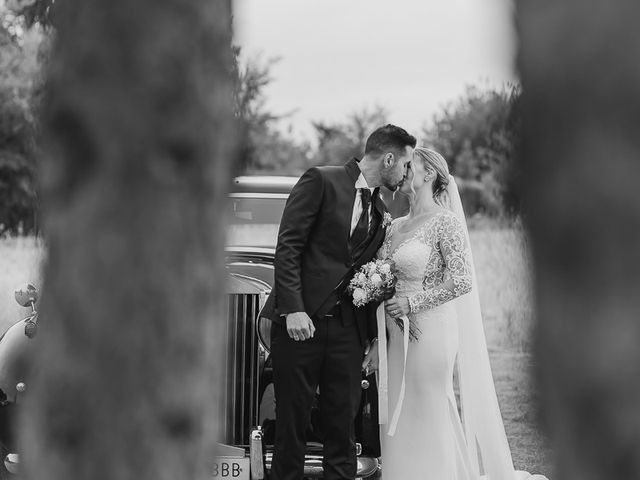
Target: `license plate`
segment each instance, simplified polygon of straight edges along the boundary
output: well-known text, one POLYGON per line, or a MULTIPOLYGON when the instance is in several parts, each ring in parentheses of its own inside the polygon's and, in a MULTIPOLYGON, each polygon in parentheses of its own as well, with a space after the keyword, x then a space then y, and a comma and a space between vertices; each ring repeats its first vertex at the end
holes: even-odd
POLYGON ((218 457, 213 464, 213 478, 223 480, 250 480, 250 458, 218 457))

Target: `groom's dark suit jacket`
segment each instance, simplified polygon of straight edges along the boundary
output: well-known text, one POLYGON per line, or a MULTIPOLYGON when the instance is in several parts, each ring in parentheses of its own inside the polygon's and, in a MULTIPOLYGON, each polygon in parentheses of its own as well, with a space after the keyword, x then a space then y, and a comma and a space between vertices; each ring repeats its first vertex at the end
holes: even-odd
POLYGON ((361 173, 356 158, 341 166, 314 167, 307 171, 292 190, 286 205, 280 227, 274 263, 275 273, 274 286, 261 314, 277 323, 284 324, 284 314, 304 311, 313 319, 326 315, 340 299, 343 321, 356 321, 361 340, 376 336, 375 314, 366 308, 354 308, 349 295, 344 292, 356 269, 374 257, 384 238, 383 216, 387 209, 378 195, 373 203, 370 234, 366 241, 358 248, 351 250, 349 243, 353 207, 356 194, 355 183, 361 173))

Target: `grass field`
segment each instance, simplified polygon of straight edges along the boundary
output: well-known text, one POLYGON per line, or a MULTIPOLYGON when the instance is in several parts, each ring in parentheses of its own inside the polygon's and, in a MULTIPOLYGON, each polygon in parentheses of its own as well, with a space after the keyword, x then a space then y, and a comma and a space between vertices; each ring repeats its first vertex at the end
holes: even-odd
MULTIPOLYGON (((536 425, 537 394, 531 379, 530 370, 534 366, 530 351, 533 316, 531 286, 530 261, 527 252, 526 239, 521 229, 481 229, 470 232, 491 362, 500 404, 516 468, 551 476, 551 455, 545 440, 536 425)), ((42 243, 30 238, 8 238, 0 241, 0 326, 2 330, 25 314, 27 310, 17 305, 12 296, 16 285, 29 281, 40 287, 41 283, 38 269, 43 257, 42 243)))
POLYGON ((531 266, 526 237, 521 229, 489 229, 475 230, 470 233, 487 341, 495 384, 504 421, 516 468, 553 477, 551 467, 552 457, 546 440, 537 425, 536 416, 538 397, 531 374, 535 365, 531 352, 534 316, 532 290, 531 266))

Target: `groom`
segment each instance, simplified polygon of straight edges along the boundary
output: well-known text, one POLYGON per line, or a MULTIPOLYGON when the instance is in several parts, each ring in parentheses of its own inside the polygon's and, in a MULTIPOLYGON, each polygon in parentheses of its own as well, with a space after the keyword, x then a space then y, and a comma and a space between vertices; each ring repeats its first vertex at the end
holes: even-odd
POLYGON ((374 131, 367 140, 363 160, 352 159, 343 166, 313 167, 303 175, 291 192, 282 217, 274 261, 275 273, 274 287, 263 309, 263 315, 273 320, 271 334, 276 410, 275 448, 271 472, 272 480, 302 480, 305 450, 305 434, 316 389, 320 388, 320 411, 324 436, 324 476, 326 480, 354 478, 357 470, 354 425, 361 394, 361 366, 365 348, 376 336, 375 318, 354 307, 345 289, 355 271, 373 258, 384 238, 383 214, 387 211, 378 193, 380 185, 395 191, 405 177, 416 140, 403 129, 393 125, 386 125, 374 131))

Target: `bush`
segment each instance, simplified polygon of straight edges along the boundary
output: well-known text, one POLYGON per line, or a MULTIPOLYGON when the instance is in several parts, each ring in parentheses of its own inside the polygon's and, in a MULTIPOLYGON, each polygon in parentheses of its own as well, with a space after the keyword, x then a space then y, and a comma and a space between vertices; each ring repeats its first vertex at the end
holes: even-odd
POLYGON ((458 178, 456 180, 465 212, 469 215, 486 215, 492 217, 497 217, 503 212, 501 201, 492 189, 488 189, 481 181, 458 178))
POLYGON ((468 214, 481 213, 491 215, 512 215, 520 212, 520 193, 518 172, 515 167, 517 147, 520 137, 521 118, 519 101, 521 93, 518 86, 513 85, 507 88, 482 90, 476 87, 469 87, 464 95, 456 102, 447 107, 433 118, 432 125, 423 129, 424 143, 431 146, 442 154, 448 161, 452 172, 459 179, 461 194, 468 214))

